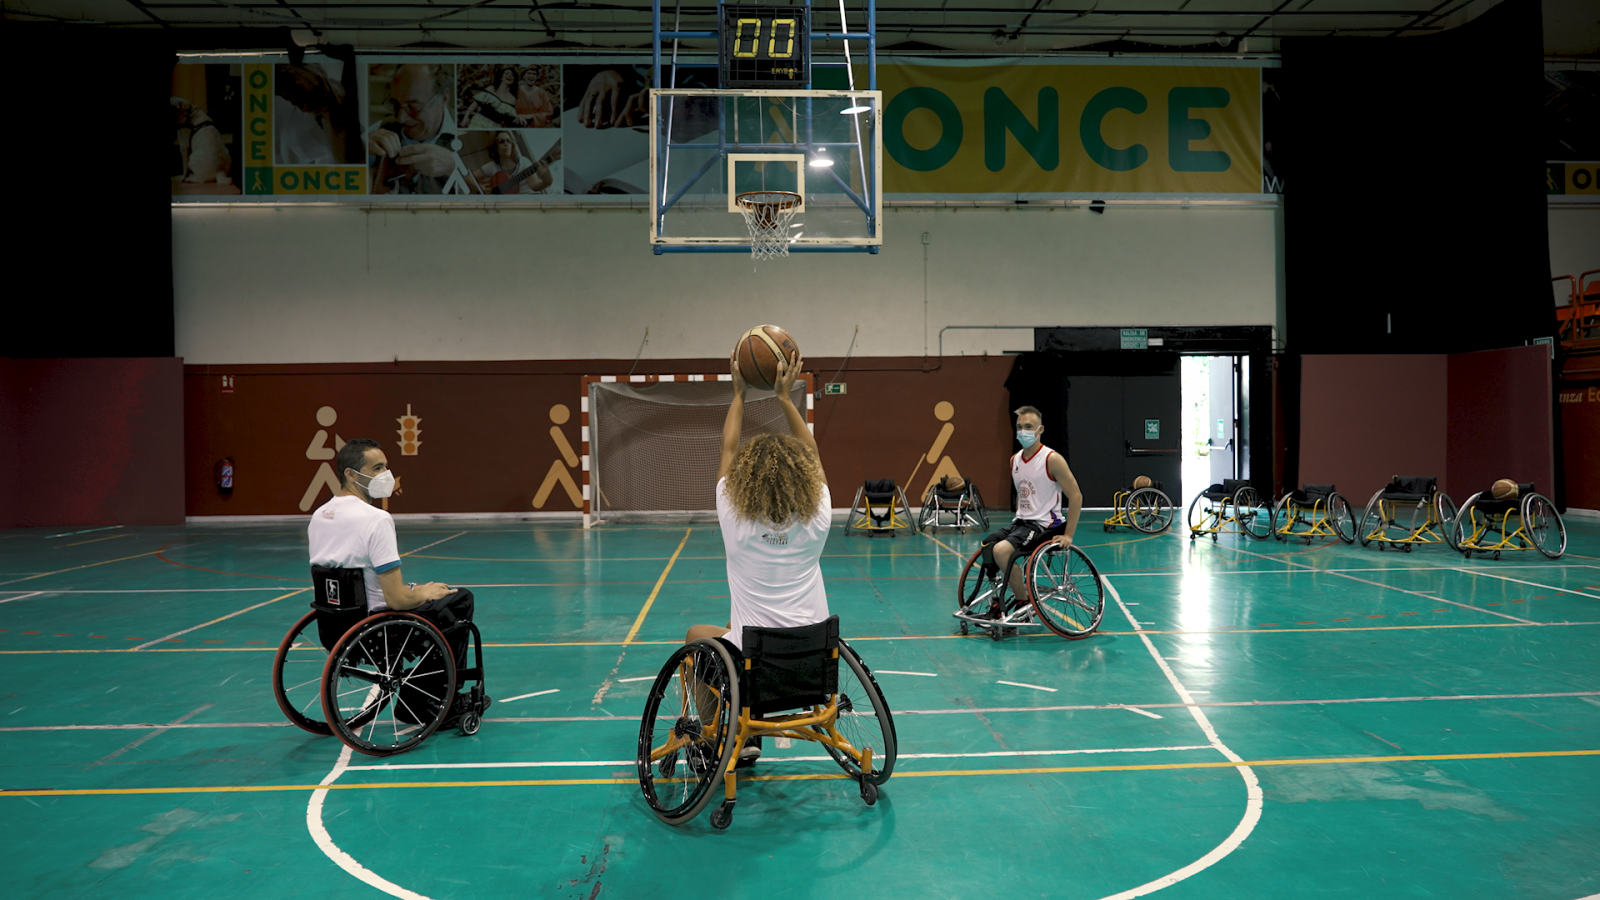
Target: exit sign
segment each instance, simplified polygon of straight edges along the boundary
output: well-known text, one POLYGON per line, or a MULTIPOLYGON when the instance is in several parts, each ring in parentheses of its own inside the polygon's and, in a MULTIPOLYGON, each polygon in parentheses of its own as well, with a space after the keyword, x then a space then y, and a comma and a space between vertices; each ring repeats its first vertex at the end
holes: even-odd
POLYGON ((825 384, 824 393, 828 395, 841 395, 847 393, 847 383, 839 382, 825 384))
POLYGON ((1146 440, 1158 440, 1160 436, 1160 423, 1159 419, 1146 419, 1144 422, 1144 436, 1146 440))
POLYGON ((1149 349, 1148 329, 1142 328, 1125 328, 1120 330, 1120 349, 1126 350, 1135 349, 1149 349))

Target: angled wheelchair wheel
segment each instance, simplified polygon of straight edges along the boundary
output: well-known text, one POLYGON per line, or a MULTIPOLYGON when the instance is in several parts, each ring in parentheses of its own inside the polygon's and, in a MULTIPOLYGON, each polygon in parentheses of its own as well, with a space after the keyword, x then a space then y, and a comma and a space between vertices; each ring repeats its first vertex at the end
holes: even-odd
POLYGON ((1381 533, 1387 526, 1386 514, 1383 505, 1381 489, 1373 495, 1364 511, 1357 529, 1357 538, 1363 547, 1369 546, 1376 536, 1381 546, 1384 539, 1381 533))
POLYGON ((1567 541, 1567 535, 1562 518, 1552 502, 1542 494, 1532 493, 1524 497, 1521 508, 1523 524, 1530 541, 1539 553, 1552 560, 1560 558, 1564 553, 1567 541))
POLYGON ((972 615, 979 615, 987 612, 995 601, 1004 602, 1004 586, 999 589, 1000 596, 996 596, 996 585, 983 574, 982 548, 978 548, 971 556, 963 569, 958 582, 958 607, 961 612, 972 615))
POLYGON ((1196 496, 1188 508, 1186 522, 1189 527, 1191 538, 1198 534, 1214 532, 1216 525, 1217 509, 1202 493, 1196 496))
MULTIPOLYGON (((897 736, 890 709, 870 671, 851 647, 841 639, 839 646, 838 698, 839 714, 834 726, 839 735, 859 751, 870 748, 872 752, 871 772, 866 781, 881 786, 892 774, 897 756, 897 736)), ((845 751, 823 744, 829 754, 852 778, 861 779, 861 771, 855 758, 845 751)))
POLYGON ((1281 541, 1285 541, 1292 532, 1294 514, 1290 502, 1291 494, 1286 494, 1275 503, 1271 513, 1270 526, 1272 536, 1281 541))
POLYGON ((1459 544, 1456 540, 1457 524, 1460 511, 1450 497, 1440 490, 1435 496, 1433 503, 1433 514, 1438 524, 1440 534, 1445 543, 1453 550, 1460 550, 1459 544))
POLYGON ((664 665, 650 689, 641 720, 636 761, 640 787, 646 801, 661 821, 674 825, 686 824, 701 812, 714 795, 737 750, 737 736, 740 696, 736 665, 729 649, 716 639, 701 639, 679 647, 664 665))
POLYGON ((1330 526, 1340 540, 1347 544, 1354 543, 1356 536, 1356 523, 1353 511, 1347 499, 1342 495, 1335 492, 1329 496, 1326 515, 1330 526))
POLYGON ((323 674, 329 654, 320 642, 317 623, 317 612, 313 609, 300 619, 284 637, 275 656, 273 666, 273 686, 275 698, 281 710, 294 725, 310 733, 321 735, 331 734, 331 729, 324 717, 320 700, 323 674))
POLYGON ((940 524, 938 516, 938 504, 936 496, 930 487, 922 507, 918 515, 916 531, 926 532, 933 528, 937 528, 940 524))
POLYGON ((972 506, 980 529, 986 533, 991 529, 990 521, 979 490, 976 484, 971 485, 972 506))
POLYGON ((1246 486, 1238 489, 1233 496, 1234 514, 1242 531, 1253 540, 1264 540, 1270 536, 1272 529, 1272 509, 1254 488, 1246 486))
POLYGON ((389 611, 367 617, 342 636, 328 656, 322 680, 323 712, 335 735, 354 750, 373 756, 386 756, 410 750, 435 731, 445 718, 455 689, 456 663, 448 642, 435 625, 417 614, 389 611))
POLYGON ((1051 542, 1041 545, 1029 558, 1026 571, 1029 597, 1041 622, 1053 632, 1068 639, 1079 639, 1087 636, 1098 628, 1104 613, 1104 587, 1098 572, 1087 556, 1076 546, 1065 549, 1051 542))
POLYGON ((1131 523, 1136 530, 1146 534, 1157 534, 1163 532, 1170 526, 1174 513, 1174 507, 1169 497, 1163 492, 1152 487, 1147 487, 1136 490, 1130 494, 1126 502, 1126 513, 1131 523))
POLYGON ((1469 558, 1482 530, 1486 530, 1487 525, 1480 529, 1479 520, 1481 514, 1477 506, 1483 492, 1477 492, 1470 496, 1459 509, 1454 519, 1445 530, 1447 544, 1454 550, 1467 554, 1469 558))

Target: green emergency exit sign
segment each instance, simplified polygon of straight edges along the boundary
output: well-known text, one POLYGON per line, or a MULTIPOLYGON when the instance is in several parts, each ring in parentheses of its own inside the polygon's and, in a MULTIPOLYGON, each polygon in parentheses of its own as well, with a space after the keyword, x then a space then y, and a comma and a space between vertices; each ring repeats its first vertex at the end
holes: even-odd
POLYGON ((1160 436, 1160 419, 1146 419, 1144 422, 1144 437, 1148 440, 1158 440, 1160 436))
POLYGON ((1120 349, 1126 350, 1131 349, 1149 349, 1148 328, 1122 328, 1120 332, 1120 349))

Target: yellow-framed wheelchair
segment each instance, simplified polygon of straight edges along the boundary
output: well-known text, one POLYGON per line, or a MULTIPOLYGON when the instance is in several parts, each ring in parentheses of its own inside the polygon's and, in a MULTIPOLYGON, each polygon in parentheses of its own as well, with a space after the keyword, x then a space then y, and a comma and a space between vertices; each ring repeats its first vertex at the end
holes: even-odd
POLYGON ((1222 483, 1213 485, 1196 496, 1188 509, 1187 520, 1191 542, 1201 536, 1210 536, 1214 542, 1224 533, 1242 533, 1255 540, 1265 540, 1272 530, 1272 509, 1247 479, 1225 479, 1222 483))
POLYGON ((284 637, 273 661, 273 691, 280 709, 295 726, 317 735, 334 735, 350 748, 368 755, 386 756, 412 749, 441 727, 456 727, 464 735, 476 734, 489 701, 485 692, 481 637, 474 623, 447 615, 444 627, 420 614, 389 609, 369 614, 362 569, 312 566, 313 609, 300 618, 284 637), (477 684, 459 696, 457 688, 470 681, 477 684), (468 647, 474 652, 472 668, 466 665, 468 647))
POLYGON ((654 814, 669 825, 685 825, 707 806, 721 783, 723 802, 712 812, 711 825, 718 830, 728 828, 737 797, 736 761, 741 748, 750 740, 768 737, 818 742, 856 784, 866 805, 876 804, 879 787, 891 777, 897 756, 897 739, 891 712, 871 672, 840 635, 837 615, 814 625, 786 629, 746 627, 742 633, 743 653, 723 639, 699 639, 677 649, 660 671, 649 692, 640 725, 636 764, 641 792, 654 814))
POLYGON ((844 535, 848 537, 863 531, 870 536, 886 533, 896 537, 899 529, 915 529, 916 523, 903 490, 892 479, 866 480, 862 487, 858 488, 844 526, 844 535))
POLYGON ((989 530, 989 519, 976 484, 965 480, 960 488, 950 489, 950 477, 944 477, 928 487, 918 520, 918 529, 926 533, 943 528, 954 528, 964 533, 970 527, 985 532, 989 530))
POLYGON ((1336 491, 1333 484, 1308 484, 1297 490, 1291 490, 1278 500, 1272 515, 1272 533, 1280 542, 1292 537, 1300 538, 1309 543, 1316 537, 1335 537, 1347 544, 1354 543, 1356 536, 1356 521, 1348 500, 1336 491))
POLYGON ((1357 530, 1357 536, 1363 548, 1376 543, 1381 551, 1387 546, 1408 552, 1418 545, 1443 543, 1453 548, 1453 524, 1458 511, 1452 499, 1438 488, 1436 476, 1394 476, 1389 484, 1378 490, 1370 499, 1357 530))
POLYGON ((1129 527, 1144 534, 1157 534, 1165 531, 1171 524, 1176 509, 1169 496, 1164 491, 1162 483, 1140 475, 1128 489, 1116 492, 1112 504, 1113 513, 1102 522, 1103 531, 1111 532, 1118 527, 1129 527))
POLYGON ((1563 520, 1552 501, 1536 492, 1534 483, 1513 483, 1506 480, 1467 498, 1451 525, 1451 544, 1469 559, 1476 553, 1492 554, 1498 560, 1502 551, 1524 551, 1532 549, 1552 560, 1561 558, 1565 550, 1567 538, 1563 520))

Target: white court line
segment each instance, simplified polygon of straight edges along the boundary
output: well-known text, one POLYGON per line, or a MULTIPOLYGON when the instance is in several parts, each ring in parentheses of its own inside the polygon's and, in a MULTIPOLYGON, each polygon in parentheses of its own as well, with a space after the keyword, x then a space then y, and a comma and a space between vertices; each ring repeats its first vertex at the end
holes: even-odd
POLYGON ((1143 709, 1131 706, 1129 706, 1124 708, 1131 712, 1157 719, 1165 718, 1158 714, 1149 712, 1143 709))
POLYGON ((181 630, 165 636, 130 648, 135 651, 142 650, 171 639, 209 626, 276 602, 282 599, 312 590, 309 586, 286 594, 282 597, 276 598, 241 609, 229 614, 192 627, 181 630))
POLYGON ((650 680, 654 679, 659 676, 653 675, 648 675, 646 676, 640 676, 618 679, 616 683, 627 683, 650 680))
POLYGON ((1036 685, 1002 680, 995 683, 1027 688, 1042 691, 1055 692, 1059 689, 1036 685))
MULTIPOLYGON (((1154 892, 1177 883, 1212 866, 1238 848, 1254 829, 1262 813, 1263 791, 1252 768, 1242 764, 1244 760, 1222 742, 1206 716, 1193 702, 1192 696, 1162 657, 1149 637, 1135 624, 1135 630, 1148 651, 1190 712, 1212 746, 1232 762, 1240 764, 1234 767, 1246 785, 1247 801, 1245 813, 1230 835, 1208 853, 1188 865, 1147 883, 1106 897, 1101 900, 1127 900, 1154 892)), ((1107 591, 1130 622, 1136 621, 1109 579, 1103 579, 1107 591)))
MULTIPOLYGON (((381 764, 346 767, 346 771, 385 771, 439 769, 494 769, 633 766, 637 760, 616 760, 523 761, 478 763, 381 764)), ((1210 749, 1210 745, 1142 747, 948 753, 921 753, 897 754, 897 760, 920 759, 1007 758, 1076 755, 1083 754, 1108 754, 1203 750, 1210 749)), ((762 758, 768 762, 814 761, 831 761, 832 757, 824 755, 804 756, 772 755, 762 758)))
POLYGON ((47 591, 36 591, 29 593, 25 593, 21 595, 7 598, 0 600, 0 603, 8 603, 13 601, 22 600, 48 593, 55 593, 47 591))
POLYGON ((418 553, 422 550, 428 549, 458 537, 468 534, 469 532, 463 531, 449 536, 406 552, 400 556, 408 556, 418 553))
POLYGON ((889 674, 928 677, 937 677, 937 673, 931 673, 910 671, 888 670, 875 670, 874 674, 889 674))
POLYGON ((559 689, 548 689, 546 690, 504 698, 499 702, 503 703, 533 697, 554 693, 559 691, 559 689))
MULTIPOLYGON (((1328 568, 1299 564, 1300 568, 1285 570, 1275 570, 1271 569, 1222 571, 1199 567, 1193 569, 1150 572, 1101 573, 1107 577, 1114 576, 1120 579, 1132 577, 1182 577, 1202 573, 1208 576, 1236 576, 1296 574, 1313 572, 1334 574, 1356 572, 1406 572, 1429 571, 1455 571, 1457 567, 1443 566, 1412 566, 1341 568, 1328 568)), ((1497 569, 1532 568, 1542 569, 1563 568, 1600 568, 1582 564, 1553 564, 1545 565, 1529 564, 1496 566, 1497 569)), ((1263 558, 1287 562, 1279 557, 1263 555, 1263 558)), ((1141 604, 1129 602, 1129 606, 1141 604)))
POLYGON ((1600 595, 1586 593, 1568 588, 1553 586, 1525 580, 1512 578, 1487 572, 1468 569, 1459 567, 1454 570, 1476 576, 1488 577, 1559 592, 1572 594, 1593 599, 1600 599, 1600 595))

